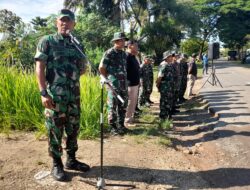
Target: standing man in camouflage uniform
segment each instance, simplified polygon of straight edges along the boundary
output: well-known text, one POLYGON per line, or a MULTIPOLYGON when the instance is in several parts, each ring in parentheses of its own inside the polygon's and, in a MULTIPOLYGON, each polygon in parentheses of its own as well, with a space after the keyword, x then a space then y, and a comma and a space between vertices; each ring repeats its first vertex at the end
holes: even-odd
POLYGON ((182 54, 180 60, 179 58, 180 66, 180 88, 179 97, 179 101, 182 102, 186 101, 186 98, 185 100, 184 96, 187 86, 187 80, 188 70, 188 66, 187 62, 188 56, 186 54, 182 54))
POLYGON ((142 106, 152 103, 154 103, 150 100, 150 96, 152 92, 153 84, 153 70, 152 61, 150 56, 145 56, 143 62, 140 67, 140 88, 139 101, 139 105, 142 106))
POLYGON ((164 121, 166 119, 171 119, 172 117, 172 113, 171 111, 173 103, 174 95, 174 72, 172 64, 173 58, 172 53, 168 52, 164 52, 163 57, 163 62, 160 64, 159 69, 158 76, 156 81, 156 85, 160 93, 160 119, 164 121))
POLYGON ((56 180, 61 181, 65 180, 65 174, 61 157, 63 152, 61 144, 62 142, 62 137, 65 131, 67 136, 66 143, 67 160, 65 166, 68 169, 83 171, 88 171, 91 167, 75 159, 75 153, 78 148, 77 141, 80 125, 80 86, 79 81, 80 77, 85 71, 87 61, 86 58, 81 55, 71 42, 68 33, 74 29, 75 23, 75 16, 70 10, 62 9, 57 18, 57 28, 58 30, 56 34, 44 36, 38 43, 37 50, 35 57, 36 63, 36 73, 41 96, 42 103, 45 108, 46 125, 48 132, 49 148, 49 152, 53 159, 52 177, 56 180))
POLYGON ((172 108, 171 110, 172 114, 176 114, 175 113, 180 111, 176 109, 177 107, 178 98, 179 92, 179 87, 180 83, 179 79, 180 75, 179 64, 177 61, 177 60, 179 57, 179 55, 174 52, 172 52, 172 62, 171 64, 173 68, 173 75, 174 85, 173 89, 174 87, 174 92, 172 108))
POLYGON ((114 94, 112 90, 108 88, 108 122, 111 128, 111 133, 115 135, 122 135, 128 132, 128 129, 124 125, 126 110, 128 102, 128 90, 127 73, 126 68, 127 62, 126 57, 126 53, 124 52, 125 40, 128 40, 124 33, 118 32, 114 33, 114 37, 111 41, 113 42, 114 46, 105 52, 99 66, 100 73, 110 81, 116 93, 120 95, 124 101, 124 104, 121 103, 114 94))

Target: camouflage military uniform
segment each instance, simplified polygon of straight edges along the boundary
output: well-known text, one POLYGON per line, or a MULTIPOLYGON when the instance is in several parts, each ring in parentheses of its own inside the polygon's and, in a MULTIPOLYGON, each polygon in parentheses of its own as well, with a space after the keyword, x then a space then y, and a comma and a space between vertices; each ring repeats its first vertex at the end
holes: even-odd
POLYGON ((173 71, 174 87, 174 91, 173 104, 173 110, 176 105, 179 97, 179 88, 180 84, 179 77, 180 76, 179 69, 179 64, 177 62, 173 62, 175 63, 172 63, 173 71))
POLYGON ((141 83, 139 97, 139 105, 144 105, 150 98, 151 92, 152 94, 153 84, 153 68, 152 64, 142 64, 140 70, 140 79, 141 83))
POLYGON ((160 84, 158 88, 160 93, 160 118, 162 119, 166 119, 171 117, 171 111, 173 103, 174 95, 174 70, 172 65, 164 61, 164 62, 161 63, 159 68, 158 77, 162 77, 160 84))
POLYGON ((187 81, 188 69, 188 65, 186 61, 182 61, 181 59, 180 64, 180 75, 181 77, 180 82, 180 86, 179 99, 183 99, 187 86, 187 81))
POLYGON ((38 44, 35 59, 44 61, 46 65, 46 81, 48 94, 51 96, 55 104, 55 109, 45 109, 46 125, 48 131, 49 147, 49 152, 52 157, 61 157, 62 151, 61 143, 63 134, 65 129, 67 137, 66 146, 66 150, 68 154, 76 152, 78 148, 77 141, 77 136, 79 132, 80 123, 80 83, 79 85, 80 72, 83 71, 86 65, 86 60, 77 50, 70 41, 69 38, 64 38, 61 34, 57 33, 56 34, 43 37, 38 44))
POLYGON ((100 64, 102 67, 106 68, 108 76, 108 80, 111 81, 113 87, 117 94, 121 96, 124 101, 123 105, 114 95, 114 94, 111 89, 108 89, 108 122, 111 126, 122 127, 124 126, 125 115, 126 113, 126 109, 128 102, 128 87, 127 78, 126 63, 127 65, 126 58, 126 54, 123 50, 118 50, 113 47, 106 51, 104 54, 100 64), (117 120, 119 125, 120 126, 116 126, 117 120))

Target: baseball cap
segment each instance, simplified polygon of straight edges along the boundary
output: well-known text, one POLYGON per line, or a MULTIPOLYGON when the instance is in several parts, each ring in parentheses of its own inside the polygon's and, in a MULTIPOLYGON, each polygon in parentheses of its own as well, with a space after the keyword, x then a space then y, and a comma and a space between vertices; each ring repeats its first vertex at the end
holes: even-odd
POLYGON ((56 18, 62 19, 60 18, 67 17, 71 20, 74 21, 75 21, 75 16, 73 12, 68 9, 61 9, 58 14, 58 17, 56 18))
POLYGON ((135 40, 130 40, 128 41, 127 41, 126 45, 138 44, 137 43, 137 41, 135 40))

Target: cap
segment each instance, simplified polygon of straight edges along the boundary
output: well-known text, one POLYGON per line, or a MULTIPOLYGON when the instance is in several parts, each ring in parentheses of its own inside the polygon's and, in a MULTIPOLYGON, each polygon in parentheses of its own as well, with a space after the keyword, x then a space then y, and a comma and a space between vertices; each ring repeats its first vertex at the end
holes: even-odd
POLYGON ((173 56, 173 52, 167 51, 163 53, 163 60, 164 60, 169 57, 172 56, 173 56))
POLYGON ((61 9, 58 14, 58 17, 56 18, 62 19, 60 18, 67 17, 71 20, 74 21, 75 21, 75 16, 73 12, 68 9, 61 9))
POLYGON ((150 55, 143 55, 143 59, 148 59, 152 60, 152 56, 150 55))
POLYGON ((188 59, 188 55, 186 54, 181 54, 181 58, 183 58, 188 59))
POLYGON ((197 55, 198 54, 194 53, 192 54, 192 58, 198 57, 197 56, 197 55))
POLYGON ((115 34, 114 32, 113 40, 112 38, 111 42, 122 39, 125 39, 126 42, 128 39, 123 32, 116 32, 115 34))
POLYGON ((130 40, 128 41, 127 41, 126 45, 138 44, 137 43, 137 41, 135 40, 130 40))

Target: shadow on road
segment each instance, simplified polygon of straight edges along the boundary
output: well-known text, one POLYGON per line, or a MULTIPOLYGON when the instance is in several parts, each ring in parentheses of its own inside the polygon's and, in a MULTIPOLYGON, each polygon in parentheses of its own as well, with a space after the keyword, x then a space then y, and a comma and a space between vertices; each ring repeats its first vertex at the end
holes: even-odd
MULTIPOLYGON (((171 185, 175 189, 183 188, 188 189, 217 188, 221 188, 240 187, 249 186, 250 184, 249 175, 250 177, 250 169, 246 168, 220 168, 213 170, 192 172, 187 171, 169 170, 147 169, 135 168, 115 166, 104 166, 104 179, 115 181, 124 181, 133 183, 136 182, 143 182, 148 184, 171 185), (199 180, 201 178, 207 181, 207 183, 195 183, 195 181, 199 180)), ((93 167, 90 172, 84 173, 85 174, 77 173, 83 178, 95 178, 99 177, 100 167, 93 167)), ((75 173, 68 173, 72 177, 76 175, 75 173)))

